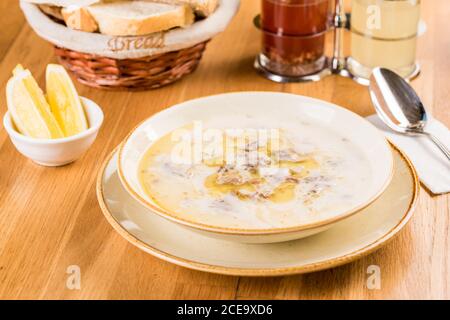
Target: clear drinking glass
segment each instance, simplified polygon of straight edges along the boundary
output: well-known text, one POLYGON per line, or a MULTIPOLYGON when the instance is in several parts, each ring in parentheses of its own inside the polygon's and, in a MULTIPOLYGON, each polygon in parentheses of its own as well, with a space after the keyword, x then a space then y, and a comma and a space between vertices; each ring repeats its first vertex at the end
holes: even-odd
POLYGON ((330 0, 262 0, 261 24, 262 38, 262 51, 259 58, 260 64, 266 69, 274 73, 285 76, 302 76, 315 73, 323 69, 326 65, 326 57, 324 56, 325 36, 329 26, 330 6, 330 0))
POLYGON ((420 17, 420 0, 352 0, 351 27, 351 55, 348 60, 348 69, 354 75, 365 79, 369 79, 373 68, 378 67, 385 67, 393 70, 402 76, 406 78, 410 77, 416 70, 416 48, 420 17))

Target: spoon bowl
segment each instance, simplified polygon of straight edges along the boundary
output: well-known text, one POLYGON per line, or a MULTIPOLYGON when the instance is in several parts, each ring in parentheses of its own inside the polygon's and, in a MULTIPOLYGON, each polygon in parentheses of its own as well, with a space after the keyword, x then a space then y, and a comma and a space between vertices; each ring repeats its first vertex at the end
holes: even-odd
POLYGON ((388 127, 397 132, 412 135, 425 135, 429 137, 450 160, 450 153, 443 143, 439 141, 436 137, 426 131, 426 127, 429 119, 425 108, 419 97, 409 83, 396 73, 388 69, 382 68, 375 68, 371 76, 369 89, 372 101, 379 116, 388 127))

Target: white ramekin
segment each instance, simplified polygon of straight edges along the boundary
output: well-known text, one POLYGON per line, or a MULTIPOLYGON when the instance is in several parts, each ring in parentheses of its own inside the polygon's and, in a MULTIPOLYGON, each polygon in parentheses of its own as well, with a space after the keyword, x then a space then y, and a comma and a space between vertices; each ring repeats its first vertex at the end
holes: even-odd
POLYGON ((87 98, 81 97, 82 103, 84 107, 89 126, 88 130, 82 132, 78 134, 69 137, 57 139, 38 139, 25 136, 16 130, 9 112, 6 113, 3 119, 3 124, 13 144, 20 153, 40 165, 47 166, 60 166, 68 164, 80 158, 85 151, 92 145, 96 138, 99 130, 103 122, 104 116, 100 107, 95 103, 87 98))

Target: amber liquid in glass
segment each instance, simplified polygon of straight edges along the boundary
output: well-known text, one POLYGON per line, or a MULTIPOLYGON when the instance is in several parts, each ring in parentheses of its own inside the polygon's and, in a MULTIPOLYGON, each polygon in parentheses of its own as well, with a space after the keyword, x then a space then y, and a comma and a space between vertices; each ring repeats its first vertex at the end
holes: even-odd
POLYGON ((282 35, 298 36, 301 35, 311 35, 325 31, 328 25, 329 0, 263 0, 261 17, 262 21, 262 28, 266 31, 282 35))
POLYGON ((324 54, 325 37, 329 22, 329 0, 262 0, 261 26, 263 34, 262 39, 263 51, 261 57, 261 62, 267 69, 278 74, 289 76, 299 76, 311 74, 321 70, 324 66, 326 61, 324 54))

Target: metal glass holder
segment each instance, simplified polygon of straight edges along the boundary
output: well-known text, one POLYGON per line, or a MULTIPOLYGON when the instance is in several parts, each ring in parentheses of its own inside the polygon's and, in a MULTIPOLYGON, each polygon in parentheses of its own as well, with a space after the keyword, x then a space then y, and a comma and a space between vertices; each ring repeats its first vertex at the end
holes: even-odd
MULTIPOLYGON (((349 78, 361 85, 365 86, 369 86, 370 82, 370 80, 359 76, 354 74, 350 71, 348 67, 346 67, 345 73, 341 74, 341 75, 349 78)), ((421 70, 420 65, 418 62, 416 62, 412 71, 408 76, 407 76, 403 78, 409 82, 417 78, 420 74, 421 70)), ((348 62, 349 57, 347 57, 346 60, 346 66, 348 66, 347 60, 348 62)))
MULTIPOLYGON (((348 62, 349 57, 346 57, 344 53, 344 35, 347 30, 349 30, 349 16, 345 12, 343 4, 343 0, 336 0, 332 27, 334 35, 333 42, 333 56, 328 58, 323 69, 315 73, 301 76, 288 76, 277 74, 265 68, 260 61, 260 53, 256 58, 254 64, 254 68, 264 77, 272 81, 280 83, 297 83, 319 81, 328 76, 333 74, 349 78, 362 85, 367 86, 369 85, 369 80, 359 76, 352 74, 348 67, 348 62)), ((411 81, 420 75, 420 66, 417 62, 414 69, 409 76, 405 78, 407 81, 411 81)), ((254 18, 254 25, 259 29, 261 29, 260 22, 260 17, 259 15, 254 18)))
POLYGON ((254 64, 254 68, 262 75, 268 79, 275 82, 282 83, 294 83, 309 82, 318 81, 331 74, 330 60, 328 57, 323 69, 318 72, 311 74, 300 76, 288 76, 280 75, 268 70, 268 69, 264 68, 260 61, 260 55, 258 55, 255 60, 254 64))

